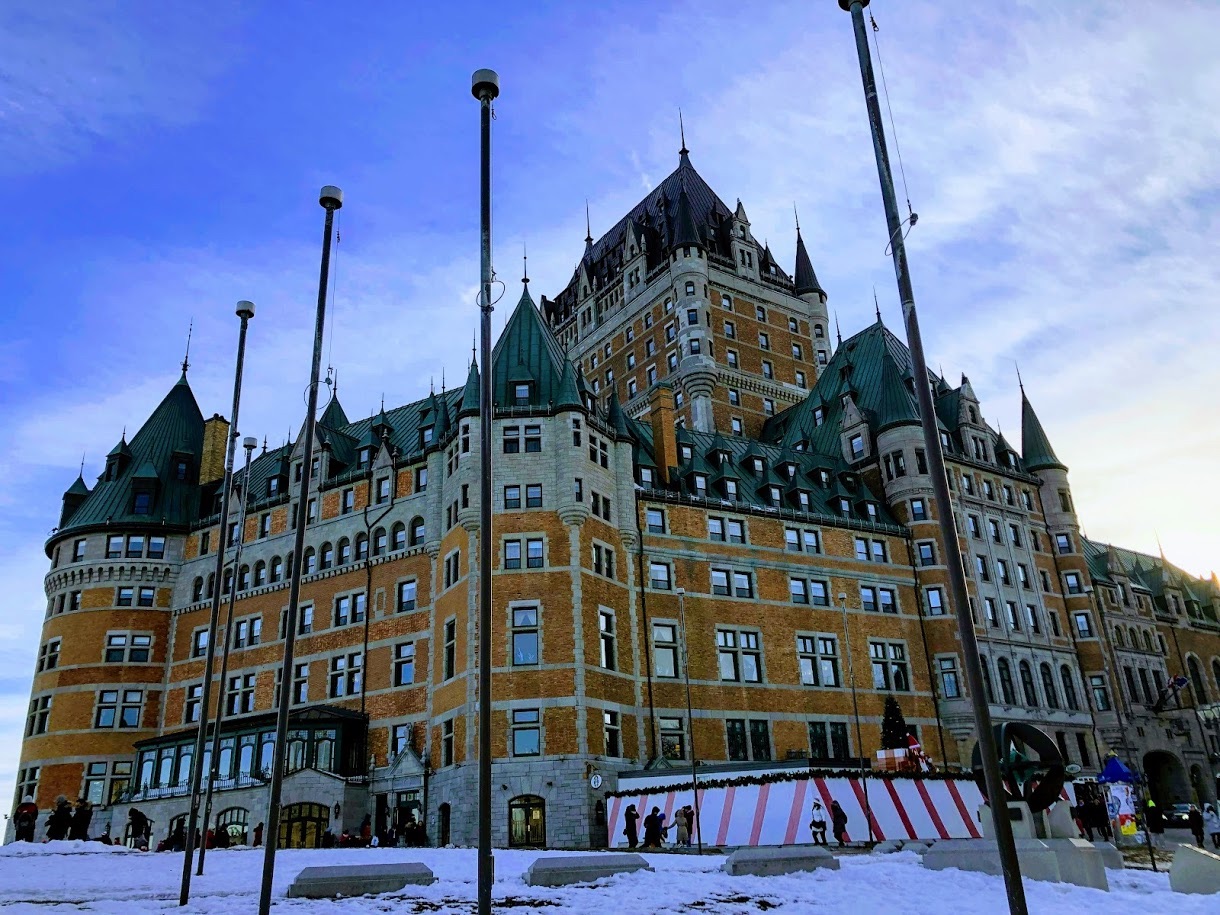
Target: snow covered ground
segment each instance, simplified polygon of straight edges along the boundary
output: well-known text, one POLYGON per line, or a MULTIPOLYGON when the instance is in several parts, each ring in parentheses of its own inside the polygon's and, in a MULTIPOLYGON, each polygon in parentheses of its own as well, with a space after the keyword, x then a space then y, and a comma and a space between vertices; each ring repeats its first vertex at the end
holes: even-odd
MULTIPOLYGON (((695 911, 709 915, 743 915, 776 909, 778 913, 900 913, 904 915, 1006 912, 1002 879, 974 873, 924 870, 914 853, 843 856, 841 870, 779 877, 728 877, 719 871, 724 856, 647 855, 656 872, 624 875, 590 886, 551 889, 529 887, 522 882, 525 869, 539 855, 563 853, 497 850, 497 876, 494 891, 496 909, 517 915, 580 912, 584 915, 641 915, 695 911)), ((205 876, 194 878, 191 905, 177 908, 181 855, 132 852, 91 843, 61 843, 53 845, 14 844, 0 848, 0 908, 6 915, 80 912, 137 914, 174 911, 226 915, 255 912, 263 856, 261 848, 209 851, 205 876)), ((339 849, 322 851, 288 850, 278 854, 274 910, 290 915, 401 913, 469 915, 476 909, 476 854, 468 849, 339 849), (421 860, 440 878, 436 884, 390 895, 333 901, 286 899, 286 887, 303 867, 324 864, 384 863, 421 860)), ((1170 892, 1167 875, 1132 870, 1109 873, 1111 893, 1026 880, 1026 890, 1031 913, 1103 912, 1107 915, 1202 915, 1220 912, 1220 896, 1187 896, 1170 892)))

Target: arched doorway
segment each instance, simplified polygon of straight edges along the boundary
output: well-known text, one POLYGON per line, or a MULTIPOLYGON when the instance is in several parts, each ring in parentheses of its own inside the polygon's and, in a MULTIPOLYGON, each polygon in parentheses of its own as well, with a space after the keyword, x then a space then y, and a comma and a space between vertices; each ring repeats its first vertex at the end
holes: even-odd
POLYGON ((1177 756, 1166 751, 1154 751, 1145 755, 1143 762, 1150 797, 1163 809, 1175 803, 1187 803, 1191 801, 1191 788, 1185 768, 1177 756))
POLYGON ((545 801, 540 797, 532 795, 522 795, 509 801, 509 847, 544 847, 546 843, 545 816, 545 801))
POLYGON ((438 844, 442 847, 450 845, 450 831, 451 809, 449 803, 442 803, 438 809, 438 844))
POLYGON ((321 839, 329 824, 330 812, 327 806, 315 803, 298 803, 284 807, 279 827, 278 848, 321 848, 321 839))
POLYGON ((218 815, 216 823, 218 835, 221 829, 228 833, 228 844, 233 845, 248 845, 248 826, 249 814, 245 808, 233 807, 223 811, 218 815))

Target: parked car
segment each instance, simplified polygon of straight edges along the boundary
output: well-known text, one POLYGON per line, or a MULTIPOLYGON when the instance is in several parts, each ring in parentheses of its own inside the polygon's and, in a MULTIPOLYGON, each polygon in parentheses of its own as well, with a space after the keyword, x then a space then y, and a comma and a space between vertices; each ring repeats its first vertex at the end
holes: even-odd
POLYGON ((1189 824, 1188 817, 1191 805, 1184 803, 1170 805, 1164 813, 1163 819, 1166 827, 1173 827, 1188 828, 1189 824))

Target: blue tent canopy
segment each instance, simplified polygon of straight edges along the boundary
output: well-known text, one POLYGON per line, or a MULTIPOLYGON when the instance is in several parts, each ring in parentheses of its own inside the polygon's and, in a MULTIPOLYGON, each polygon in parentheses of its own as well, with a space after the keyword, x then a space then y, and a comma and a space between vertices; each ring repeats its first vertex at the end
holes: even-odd
POLYGON ((1101 784, 1118 783, 1131 783, 1136 782, 1137 778, 1128 767, 1123 764, 1116 755, 1111 755, 1097 778, 1097 782, 1101 784))

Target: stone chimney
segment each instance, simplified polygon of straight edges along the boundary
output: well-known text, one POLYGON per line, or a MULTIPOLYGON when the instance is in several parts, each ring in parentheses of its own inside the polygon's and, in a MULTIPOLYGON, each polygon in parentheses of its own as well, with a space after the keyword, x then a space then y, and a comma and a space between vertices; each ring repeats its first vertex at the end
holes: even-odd
POLYGON ((199 479, 200 484, 207 484, 224 478, 230 423, 219 414, 215 414, 205 422, 202 449, 200 460, 199 479))
POLYGON ((653 435, 653 445, 654 459, 658 467, 658 483, 668 484, 670 477, 670 470, 678 465, 675 425, 675 401, 673 389, 664 383, 653 387, 648 393, 649 413, 653 435))

